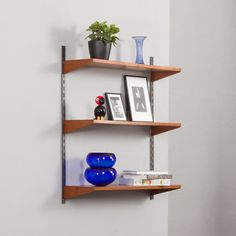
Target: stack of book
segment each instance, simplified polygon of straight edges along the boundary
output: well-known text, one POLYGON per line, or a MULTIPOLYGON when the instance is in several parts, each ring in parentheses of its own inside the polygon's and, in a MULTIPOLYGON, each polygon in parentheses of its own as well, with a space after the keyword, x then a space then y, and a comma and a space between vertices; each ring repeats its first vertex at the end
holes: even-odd
POLYGON ((169 186, 171 185, 172 175, 168 174, 168 172, 156 171, 138 171, 124 170, 119 179, 119 181, 120 185, 133 186, 169 186))

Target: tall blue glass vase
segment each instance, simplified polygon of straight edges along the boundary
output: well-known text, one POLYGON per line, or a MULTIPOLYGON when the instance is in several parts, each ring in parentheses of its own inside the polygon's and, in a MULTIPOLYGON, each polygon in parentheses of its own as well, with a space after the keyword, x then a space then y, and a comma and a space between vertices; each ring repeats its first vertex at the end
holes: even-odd
POLYGON ((138 64, 144 64, 143 57, 143 43, 146 38, 146 36, 134 36, 132 37, 135 41, 136 45, 136 59, 135 63, 138 64))

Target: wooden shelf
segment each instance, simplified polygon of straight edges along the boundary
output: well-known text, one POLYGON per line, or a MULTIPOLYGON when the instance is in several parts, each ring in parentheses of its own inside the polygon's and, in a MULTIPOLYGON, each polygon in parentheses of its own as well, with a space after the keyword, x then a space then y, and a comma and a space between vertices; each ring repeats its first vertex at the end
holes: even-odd
POLYGON ((161 79, 180 72, 181 70, 180 68, 159 66, 154 65, 136 64, 127 62, 115 61, 99 59, 82 59, 78 60, 68 60, 64 61, 63 70, 64 73, 68 73, 85 67, 89 67, 113 69, 130 70, 135 71, 139 71, 150 72, 151 74, 151 80, 154 81, 161 79))
POLYGON ((151 131, 151 135, 155 135, 172 130, 181 127, 181 123, 177 123, 159 122, 146 122, 124 121, 104 120, 94 120, 90 119, 88 120, 65 120, 64 123, 64 133, 68 133, 77 131, 83 128, 84 128, 95 125, 111 125, 130 126, 137 126, 150 127, 151 131))
POLYGON ((70 199, 95 192, 117 191, 143 191, 154 194, 159 194, 165 192, 167 192, 179 189, 181 188, 181 185, 161 186, 116 186, 110 185, 108 186, 103 187, 89 186, 65 186, 64 189, 64 199, 70 199))

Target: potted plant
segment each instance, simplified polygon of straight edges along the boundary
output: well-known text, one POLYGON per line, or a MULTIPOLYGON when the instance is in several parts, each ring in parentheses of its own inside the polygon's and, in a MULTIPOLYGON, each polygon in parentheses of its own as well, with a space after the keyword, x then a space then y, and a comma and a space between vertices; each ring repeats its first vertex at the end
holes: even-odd
POLYGON ((91 58, 95 58, 104 59, 108 60, 110 55, 111 46, 114 45, 114 47, 117 43, 117 39, 118 41, 120 39, 114 34, 116 34, 121 30, 114 24, 112 24, 108 25, 106 21, 101 22, 95 21, 97 22, 92 23, 87 30, 91 33, 85 38, 89 38, 90 40, 88 43, 90 55, 91 58))

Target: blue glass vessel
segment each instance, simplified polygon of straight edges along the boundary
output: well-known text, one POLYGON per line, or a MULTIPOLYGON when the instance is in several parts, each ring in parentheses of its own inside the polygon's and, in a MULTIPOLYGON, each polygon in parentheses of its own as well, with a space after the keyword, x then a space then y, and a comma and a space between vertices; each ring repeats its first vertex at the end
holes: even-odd
POLYGON ((111 153, 89 153, 87 156, 86 160, 88 165, 93 168, 111 168, 115 165, 116 161, 116 157, 115 154, 111 153))
POLYGON ((143 43, 146 38, 146 36, 134 36, 132 37, 135 41, 136 45, 136 59, 135 63, 138 64, 144 64, 143 57, 143 43))
POLYGON ((96 186, 105 186, 113 182, 116 178, 117 173, 115 169, 113 168, 87 168, 84 174, 87 181, 92 184, 96 186))

